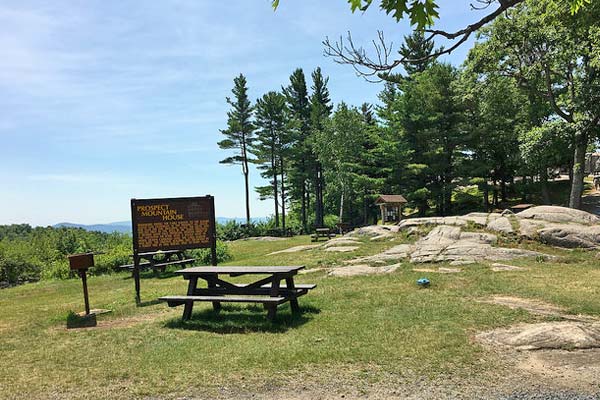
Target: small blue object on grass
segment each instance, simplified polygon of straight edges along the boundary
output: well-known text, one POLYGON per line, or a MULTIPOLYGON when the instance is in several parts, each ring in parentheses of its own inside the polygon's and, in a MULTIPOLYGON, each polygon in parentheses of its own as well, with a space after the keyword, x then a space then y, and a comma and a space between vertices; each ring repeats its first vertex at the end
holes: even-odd
POLYGON ((417 280, 417 284, 422 287, 429 287, 430 285, 430 280, 426 278, 421 278, 417 280))

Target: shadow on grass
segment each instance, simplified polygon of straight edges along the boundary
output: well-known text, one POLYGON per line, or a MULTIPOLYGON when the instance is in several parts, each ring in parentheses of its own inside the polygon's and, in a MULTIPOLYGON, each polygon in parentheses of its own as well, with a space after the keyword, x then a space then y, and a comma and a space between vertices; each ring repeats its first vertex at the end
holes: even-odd
POLYGON ((220 312, 216 312, 212 309, 207 309, 193 313, 192 318, 187 321, 182 321, 180 317, 170 320, 165 323, 165 327, 173 329, 178 329, 202 331, 225 334, 258 332, 281 333, 286 332, 287 330, 296 328, 306 323, 312 319, 312 315, 320 313, 320 309, 310 306, 301 306, 299 314, 293 314, 288 306, 279 309, 273 323, 267 319, 267 312, 263 307, 256 305, 244 307, 229 305, 223 305, 220 312))
MULTIPOLYGON (((147 279, 166 279, 174 277, 178 275, 174 272, 182 268, 177 269, 167 270, 163 272, 150 270, 147 269, 140 272, 140 279, 144 280, 147 279)), ((122 280, 133 280, 133 274, 129 271, 126 276, 123 276, 122 280)))
POLYGON ((162 301, 158 299, 156 299, 152 300, 142 301, 136 304, 137 307, 146 307, 162 303, 162 301))

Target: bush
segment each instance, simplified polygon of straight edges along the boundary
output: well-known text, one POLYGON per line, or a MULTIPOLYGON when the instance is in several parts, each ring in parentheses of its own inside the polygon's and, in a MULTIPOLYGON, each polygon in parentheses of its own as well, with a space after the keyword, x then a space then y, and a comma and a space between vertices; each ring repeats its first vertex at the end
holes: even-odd
MULTIPOLYGON (((196 249, 194 250, 190 250, 189 253, 199 264, 207 265, 211 265, 211 249, 196 249)), ((217 262, 222 263, 231 260, 233 257, 227 244, 221 241, 217 241, 216 251, 217 255, 217 262)))

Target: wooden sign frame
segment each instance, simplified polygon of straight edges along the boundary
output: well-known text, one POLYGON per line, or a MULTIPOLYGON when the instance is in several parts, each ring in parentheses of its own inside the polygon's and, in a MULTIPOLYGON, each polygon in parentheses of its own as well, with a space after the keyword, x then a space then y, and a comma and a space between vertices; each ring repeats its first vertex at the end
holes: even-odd
POLYGON ((211 248, 211 264, 217 266, 216 247, 216 223, 214 201, 214 197, 210 195, 194 197, 161 198, 145 199, 131 199, 132 230, 133 248, 133 272, 136 290, 136 302, 140 303, 140 254, 150 252, 211 248), (206 240, 198 240, 198 237, 185 237, 185 233, 197 234, 199 229, 204 228, 204 220, 208 223, 205 234, 206 240), (145 231, 145 234, 151 233, 153 237, 140 241, 140 231, 145 231), (160 233, 168 235, 171 240, 162 238, 160 233), (177 232, 177 227, 183 228, 185 232, 177 232), (139 207, 145 207, 144 211, 139 209, 139 207), (169 232, 170 227, 176 230, 169 232))

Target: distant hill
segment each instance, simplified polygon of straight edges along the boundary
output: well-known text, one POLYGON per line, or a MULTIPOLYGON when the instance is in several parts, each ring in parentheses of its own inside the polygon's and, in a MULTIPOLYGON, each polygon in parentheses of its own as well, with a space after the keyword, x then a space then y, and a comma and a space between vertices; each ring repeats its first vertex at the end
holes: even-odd
POLYGON ((94 224, 88 225, 64 222, 53 225, 53 227, 57 228, 61 227, 82 228, 88 231, 96 231, 108 233, 118 232, 121 233, 131 233, 131 222, 127 221, 123 221, 121 222, 116 222, 104 224, 94 224))
MULTIPOLYGON (((114 222, 102 224, 94 224, 88 225, 64 222, 53 225, 54 228, 63 227, 82 228, 88 231, 96 231, 108 233, 118 232, 121 233, 131 233, 131 221, 117 221, 119 222, 114 222)), ((224 224, 230 221, 234 221, 238 223, 245 223, 246 219, 239 217, 216 217, 217 224, 224 224)), ((251 221, 255 223, 267 221, 267 217, 251 218, 251 221)))

